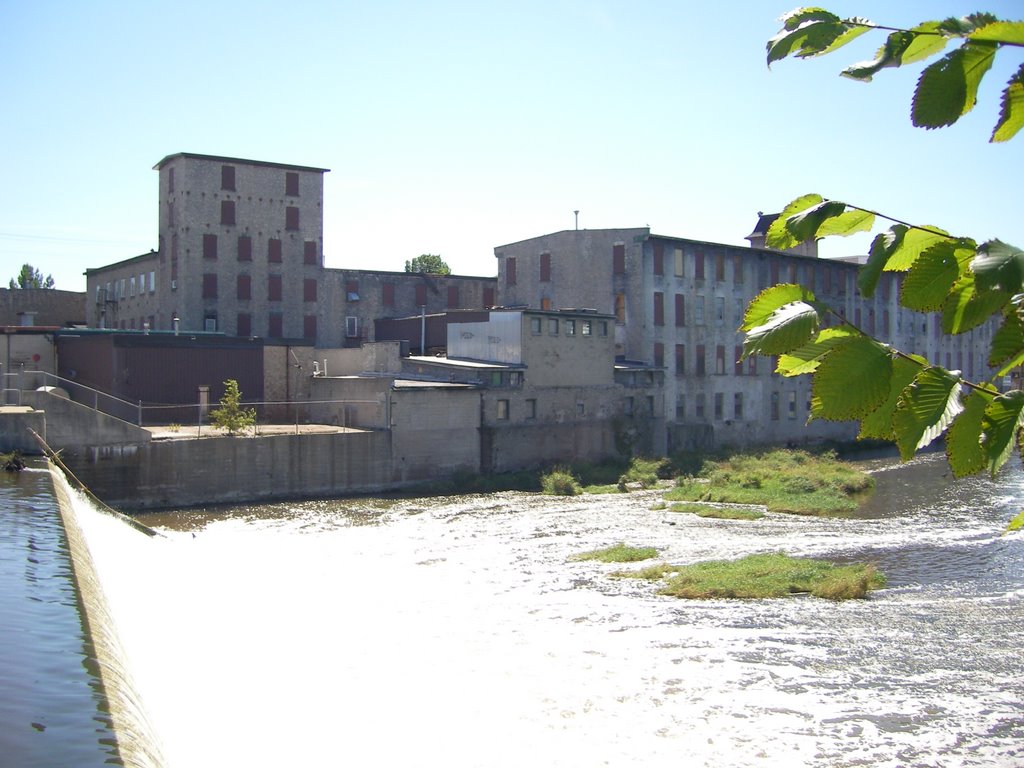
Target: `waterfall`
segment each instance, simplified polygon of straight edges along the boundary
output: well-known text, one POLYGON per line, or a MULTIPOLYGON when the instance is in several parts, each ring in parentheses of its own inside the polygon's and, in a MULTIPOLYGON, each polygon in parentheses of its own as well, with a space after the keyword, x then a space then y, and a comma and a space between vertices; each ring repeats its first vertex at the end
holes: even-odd
POLYGON ((79 523, 77 505, 89 503, 71 489, 63 473, 51 464, 53 484, 69 546, 76 589, 82 605, 83 620, 95 649, 102 685, 116 736, 118 750, 124 765, 130 768, 163 768, 165 761, 142 702, 128 670, 116 628, 88 545, 79 523))

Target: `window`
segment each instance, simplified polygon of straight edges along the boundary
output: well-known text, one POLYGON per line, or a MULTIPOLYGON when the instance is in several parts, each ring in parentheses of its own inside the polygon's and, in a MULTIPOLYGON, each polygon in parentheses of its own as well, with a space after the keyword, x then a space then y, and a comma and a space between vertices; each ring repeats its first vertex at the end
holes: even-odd
POLYGON ((348 280, 346 283, 346 300, 350 302, 360 301, 359 284, 358 280, 348 280))
POLYGON ((459 292, 458 287, 453 285, 448 287, 447 292, 447 307, 451 309, 459 307, 459 292))
POLYGON ((390 283, 385 283, 382 287, 383 294, 382 301, 385 307, 395 307, 395 285, 390 283))
POLYGON ((653 243, 653 271, 654 275, 661 276, 664 274, 664 252, 663 244, 659 243, 653 243))
POLYGON ((499 420, 509 420, 509 399, 498 399, 496 403, 496 418, 499 420))
POLYGON ((791 419, 795 419, 797 415, 797 394, 794 390, 788 393, 788 417, 791 419))
POLYGON ((550 318, 548 322, 548 331, 549 335, 554 336, 559 336, 559 320, 555 318, 550 318))
POLYGON ((133 274, 129 281, 129 296, 133 298, 136 294, 136 278, 133 274))
POLYGON ((426 286, 422 284, 415 285, 415 300, 416 306, 425 307, 427 303, 426 292, 426 286))
POLYGON ((306 339, 315 339, 317 334, 317 317, 314 315, 310 315, 306 314, 303 319, 303 337, 306 339))
MULTIPOLYGON (((204 331, 212 333, 217 331, 217 314, 214 312, 207 312, 204 316, 204 331)), ((134 319, 132 322, 134 328, 134 319)))
POLYGON ((608 325, 607 321, 598 321, 598 335, 602 337, 608 337, 608 325))
POLYGON ((285 210, 285 230, 299 230, 299 208, 294 206, 288 206, 285 210))
POLYGON ((625 294, 617 293, 615 296, 615 311, 616 321, 621 324, 624 324, 626 320, 626 305, 625 294))
POLYGON ((654 292, 653 317, 654 325, 659 326, 664 326, 664 294, 660 292, 654 292))
POLYGON ((718 375, 724 375, 725 371, 725 349, 724 345, 716 345, 716 356, 715 373, 718 375))
POLYGON ((346 331, 346 338, 358 338, 358 318, 353 316, 347 316, 345 321, 346 331))
POLYGON ((704 325, 704 296, 697 296, 695 303, 695 325, 704 325))
POLYGON ((221 190, 235 191, 235 166, 223 165, 221 168, 221 190))
POLYGON ((202 283, 202 299, 217 299, 217 275, 213 273, 204 273, 202 283))
POLYGON ((303 253, 304 259, 304 264, 311 265, 318 265, 318 250, 316 241, 304 241, 303 253))
POLYGON ((236 282, 236 298, 239 300, 251 300, 251 276, 247 274, 238 274, 236 282))
POLYGON ((675 294, 674 300, 675 308, 675 327, 685 327, 685 298, 683 294, 675 294))
POLYGON ((779 421, 779 392, 772 392, 770 398, 770 417, 772 421, 779 421))
POLYGON ((268 239, 268 263, 280 263, 282 260, 282 244, 280 239, 274 238, 268 239))
POLYGON ((149 276, 149 293, 155 293, 156 289, 156 271, 150 271, 149 276))
POLYGON ((735 419, 743 419, 743 392, 738 392, 732 396, 732 417, 735 419))
POLYGON ((675 344, 675 371, 676 375, 685 375, 686 370, 685 357, 685 345, 681 344, 675 344))
POLYGON ((613 244, 613 273, 617 275, 625 274, 626 270, 625 265, 625 245, 621 243, 613 244))
POLYGON ((501 371, 492 371, 490 375, 491 375, 491 387, 501 387, 503 382, 502 381, 502 375, 501 371))
POLYGON ((565 322, 565 336, 575 336, 576 332, 576 321, 568 318, 565 322))
POLYGON ((282 276, 279 274, 272 274, 268 276, 268 300, 273 301, 282 301, 282 276))
POLYGON ((531 335, 540 335, 542 332, 542 318, 536 317, 532 317, 530 320, 531 335))
POLYGON ((220 223, 227 226, 234 226, 236 222, 235 219, 235 201, 229 200, 221 200, 220 223))
POLYGON ((318 281, 315 279, 307 278, 303 280, 303 300, 306 302, 317 302, 317 291, 318 281))
POLYGON ((657 367, 664 367, 664 344, 660 342, 656 342, 654 345, 654 365, 657 367))
POLYGON ((697 376, 705 376, 706 372, 705 345, 699 343, 696 348, 695 372, 697 376))
POLYGON ((676 421, 685 421, 685 395, 679 394, 677 396, 675 410, 675 417, 676 421))
POLYGON ((577 401, 576 406, 576 414, 579 418, 585 416, 586 410, 584 401, 577 401))
POLYGON ((299 174, 296 172, 286 172, 285 194, 288 196, 299 196, 299 174))
POLYGON ((493 307, 495 303, 495 288, 490 286, 485 286, 483 290, 483 307, 488 308, 493 307))
POLYGON ((723 326, 725 321, 725 298, 721 296, 716 296, 714 300, 715 304, 715 324, 718 326, 723 326))
POLYGON ((587 337, 592 336, 592 322, 588 320, 580 321, 580 327, 581 335, 587 337))
POLYGON ((551 279, 551 253, 542 253, 540 256, 540 282, 549 282, 551 279))
POLYGON ((746 304, 744 298, 740 297, 736 297, 734 305, 734 326, 737 328, 743 324, 746 308, 746 304))
POLYGON ((676 277, 684 277, 684 254, 682 248, 678 247, 674 249, 674 271, 676 277))
POLYGON ((283 315, 279 312, 271 312, 268 316, 268 336, 271 338, 279 338, 283 337, 283 315))
POLYGON ((167 173, 168 183, 168 193, 174 193, 175 189, 175 178, 174 167, 168 169, 168 175, 167 173))
POLYGON ((537 410, 537 403, 536 399, 531 398, 525 400, 525 417, 528 421, 536 418, 537 410))
POLYGON ((506 272, 506 285, 511 286, 516 285, 516 257, 508 257, 505 262, 506 272))
POLYGON ((720 392, 714 393, 714 420, 722 420, 724 417, 724 394, 720 392))
POLYGON ((203 258, 212 260, 217 258, 217 236, 212 234, 204 234, 202 242, 203 258))
POLYGON ((695 418, 700 421, 703 421, 705 417, 705 397, 703 393, 697 393, 695 397, 695 418))
POLYGON ((244 235, 237 238, 237 261, 252 261, 252 241, 250 236, 244 235))
POLYGON ((772 261, 769 268, 770 274, 770 284, 774 285, 779 283, 779 263, 776 261, 772 261))
POLYGON ((540 308, 545 311, 550 311, 552 308, 552 302, 550 298, 541 298, 540 308))
POLYGON ((742 256, 736 253, 733 257, 733 283, 736 285, 742 285, 744 281, 742 256))
POLYGON ((748 375, 753 376, 757 374, 757 359, 756 355, 751 355, 748 359, 748 375))
POLYGON ((703 280, 705 276, 704 273, 704 255, 702 251, 697 251, 694 256, 694 279, 703 280))
POLYGON ((721 253, 715 253, 715 280, 718 282, 725 282, 725 256, 721 253))
POLYGON ((634 398, 631 396, 625 398, 624 405, 624 412, 626 416, 632 416, 634 412, 634 398))
POLYGON ((742 345, 736 345, 734 348, 734 375, 742 377, 744 368, 742 358, 743 349, 742 345))

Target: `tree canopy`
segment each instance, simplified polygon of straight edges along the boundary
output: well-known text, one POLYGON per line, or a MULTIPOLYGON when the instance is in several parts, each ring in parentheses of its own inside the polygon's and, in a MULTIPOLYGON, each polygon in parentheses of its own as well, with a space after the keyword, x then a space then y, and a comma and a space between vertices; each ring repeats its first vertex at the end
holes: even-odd
MULTIPOLYGON (((999 391, 1006 374, 1024 364, 1024 251, 997 238, 983 242, 930 225, 913 224, 849 203, 808 193, 789 203, 768 230, 766 246, 785 250, 805 241, 872 230, 880 218, 892 225, 873 239, 866 264, 858 272, 860 295, 871 298, 883 272, 902 273, 899 304, 917 312, 938 314, 944 335, 961 334, 994 319, 998 326, 986 358, 993 375, 987 381, 971 381, 916 354, 905 353, 861 330, 801 285, 785 284, 767 288, 750 303, 744 318, 744 355, 778 355, 777 372, 785 376, 812 375, 811 418, 860 421, 859 437, 894 441, 904 460, 945 433, 948 463, 957 477, 988 470, 994 475, 1021 442, 1024 426, 1024 390, 999 391)), ((911 29, 888 28, 860 18, 843 19, 821 8, 801 8, 782 16, 783 28, 767 43, 768 65, 789 55, 804 58, 830 53, 872 29, 890 32, 873 61, 849 66, 842 75, 865 81, 883 69, 918 62, 940 53, 957 38, 961 44, 922 71, 912 100, 911 120, 916 127, 935 128, 950 125, 974 107, 979 84, 1000 49, 1024 47, 1024 21, 1002 21, 988 13, 920 23, 911 29)), ((1009 141, 1024 124, 1024 64, 1005 85, 1000 115, 989 141, 1009 141)))
POLYGON ((407 260, 405 264, 405 272, 410 273, 424 273, 444 275, 452 273, 449 267, 439 254, 422 254, 410 260, 407 260))
POLYGON ((31 264, 26 263, 22 267, 18 275, 14 278, 9 279, 9 289, 53 289, 55 284, 51 275, 48 275, 44 278, 41 272, 33 267, 31 264))

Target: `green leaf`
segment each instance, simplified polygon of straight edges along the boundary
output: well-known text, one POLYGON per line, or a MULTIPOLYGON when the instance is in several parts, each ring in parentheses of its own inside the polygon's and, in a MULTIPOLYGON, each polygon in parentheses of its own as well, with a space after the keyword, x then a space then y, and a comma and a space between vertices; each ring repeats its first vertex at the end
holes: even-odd
POLYGON ((969 39, 977 41, 988 41, 998 43, 1005 43, 1024 46, 1024 21, 994 21, 978 28, 968 35, 969 39))
POLYGON ((823 198, 819 195, 813 193, 804 195, 790 202, 769 227, 766 237, 766 245, 770 248, 784 250, 798 245, 801 241, 796 239, 789 231, 787 227, 787 221, 790 217, 798 214, 822 202, 823 198))
POLYGON ((834 37, 840 36, 842 30, 834 28, 841 23, 841 18, 822 8, 813 7, 796 9, 782 16, 783 28, 767 44, 767 61, 768 65, 787 56, 796 49, 798 56, 814 55, 806 51, 811 51, 829 44, 825 41, 834 29, 834 37))
MULTIPOLYGON (((910 309, 925 312, 937 311, 941 309, 961 272, 960 264, 956 252, 956 242, 949 240, 941 240, 928 248, 914 263, 902 285, 900 301, 902 305, 910 309)), ((965 261, 974 253, 972 249, 963 260, 965 261)))
POLYGON ((1021 511, 1009 522, 1003 534, 1012 532, 1024 528, 1024 511, 1021 511))
POLYGON ((814 342, 805 345, 786 354, 780 355, 776 371, 782 375, 788 377, 812 373, 816 370, 823 357, 838 344, 853 336, 859 335, 856 331, 848 326, 833 327, 821 330, 814 342))
POLYGON ((1010 312, 1004 316, 1003 323, 993 337, 988 363, 990 367, 998 369, 996 376, 1003 376, 1014 368, 1024 363, 1024 323, 1016 312, 1010 312))
POLYGON ((764 324, 775 311, 787 304, 794 302, 801 301, 813 304, 815 300, 814 294, 803 286, 795 284, 780 284, 765 289, 752 300, 746 310, 743 323, 740 327, 739 331, 747 331, 764 324))
POLYGON ((875 214, 858 209, 849 209, 844 212, 823 221, 816 232, 816 237, 821 238, 829 236, 848 236, 859 232, 870 231, 875 222, 875 214))
POLYGON ((977 256, 971 263, 971 268, 975 276, 979 290, 1002 290, 1015 295, 1024 291, 1024 251, 996 239, 981 244, 977 249, 977 256))
POLYGON ((812 416, 832 420, 860 419, 878 407, 888 395, 892 370, 892 356, 887 348, 867 337, 857 336, 837 345, 820 363, 814 375, 812 387, 812 416))
POLYGON ((885 68, 896 67, 919 60, 938 52, 946 45, 946 39, 938 35, 925 33, 934 31, 938 26, 938 22, 928 22, 910 30, 893 31, 878 50, 874 59, 855 64, 842 71, 841 75, 852 79, 869 82, 875 74, 885 68))
POLYGON ((940 22, 930 21, 915 26, 911 31, 917 33, 912 41, 903 52, 900 58, 900 63, 904 65, 922 60, 941 51, 947 43, 947 38, 941 35, 932 34, 939 30, 940 22))
POLYGON ((744 338, 743 349, 743 359, 753 354, 772 355, 787 353, 805 344, 818 329, 819 323, 818 313, 814 306, 802 301, 797 301, 785 305, 774 311, 763 324, 749 330, 744 338))
POLYGON ((1000 116, 990 141, 995 142, 1001 142, 1009 140, 1024 126, 1024 63, 1009 80, 1002 96, 1000 116))
POLYGON ((963 409, 960 399, 960 379, 949 372, 936 366, 931 366, 918 373, 914 380, 901 394, 892 421, 898 447, 903 460, 909 460, 920 449, 929 444, 942 433, 963 409))
POLYGON ((945 443, 947 459, 955 477, 963 477, 983 471, 987 463, 981 440, 982 427, 985 410, 998 394, 995 390, 987 392, 975 390, 964 400, 964 410, 954 419, 947 432, 945 443))
POLYGON ((989 13, 980 12, 957 18, 951 17, 944 20, 940 23, 938 29, 941 33, 951 37, 965 37, 980 28, 999 21, 997 17, 989 13))
POLYGON ((921 74, 914 94, 911 115, 913 125, 918 127, 935 128, 951 125, 975 106, 979 83, 992 64, 998 45, 988 42, 968 42, 927 67, 921 74))
POLYGON ((909 227, 897 224, 893 226, 888 232, 882 233, 885 258, 885 262, 882 271, 908 271, 923 252, 938 242, 953 239, 943 230, 936 227, 909 227))
POLYGON ((995 475, 1008 459, 1022 424, 1022 415, 1024 415, 1024 391, 1014 390, 995 398, 985 409, 982 433, 982 444, 991 475, 995 475))
POLYGON ((912 383, 916 375, 927 365, 927 361, 917 356, 913 356, 913 361, 902 357, 894 357, 888 397, 882 404, 862 419, 858 439, 877 439, 895 442, 895 434, 893 429, 892 418, 903 390, 912 383))
POLYGON ((993 314, 1001 310, 1009 298, 1009 294, 999 291, 977 291, 974 276, 969 273, 962 276, 954 285, 942 310, 941 327, 945 334, 960 334, 972 329, 983 323, 993 314))
POLYGON ((819 229, 827 219, 840 216, 846 210, 846 205, 842 202, 826 200, 797 214, 789 216, 785 223, 785 227, 797 242, 804 242, 817 238, 819 229))

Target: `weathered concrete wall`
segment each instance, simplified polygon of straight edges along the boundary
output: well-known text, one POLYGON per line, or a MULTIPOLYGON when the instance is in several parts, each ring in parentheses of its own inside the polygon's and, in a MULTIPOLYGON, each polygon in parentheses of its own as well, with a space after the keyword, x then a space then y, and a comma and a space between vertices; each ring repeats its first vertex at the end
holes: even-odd
POLYGON ((18 289, 0 288, 0 326, 21 326, 27 314, 32 320, 32 326, 63 326, 69 323, 80 323, 86 319, 86 293, 53 289, 18 289))
POLYGON ((420 482, 434 477, 432 466, 404 468, 404 478, 396 478, 391 461, 391 435, 387 431, 309 435, 286 435, 250 438, 209 438, 193 440, 156 441, 142 446, 79 448, 65 451, 61 457, 73 473, 103 501, 117 508, 136 510, 292 498, 324 497, 382 491, 404 482, 420 482))
POLYGON ((582 422, 560 425, 545 424, 508 426, 501 428, 482 428, 481 433, 482 454, 481 462, 485 471, 500 472, 537 467, 553 463, 595 462, 617 455, 614 426, 610 421, 596 422, 582 422))
POLYGON ((37 430, 51 448, 55 450, 92 445, 136 445, 148 442, 152 436, 147 430, 64 398, 42 391, 22 392, 22 403, 44 413, 43 429, 37 430))
POLYGON ((45 418, 42 412, 29 410, 21 407, 2 407, 0 411, 0 452, 18 451, 23 454, 38 454, 43 453, 40 446, 29 430, 32 430, 41 435, 45 432, 45 418))
POLYGON ((444 388, 395 389, 391 394, 390 417, 394 438, 393 449, 394 471, 402 482, 414 479, 424 466, 432 468, 434 478, 447 476, 456 472, 480 472, 481 453, 480 442, 480 392, 472 389, 444 388))
POLYGON ((389 378, 367 378, 350 376, 317 377, 313 379, 313 402, 310 406, 313 422, 366 429, 386 429, 388 425, 387 414, 387 397, 393 381, 389 378))

